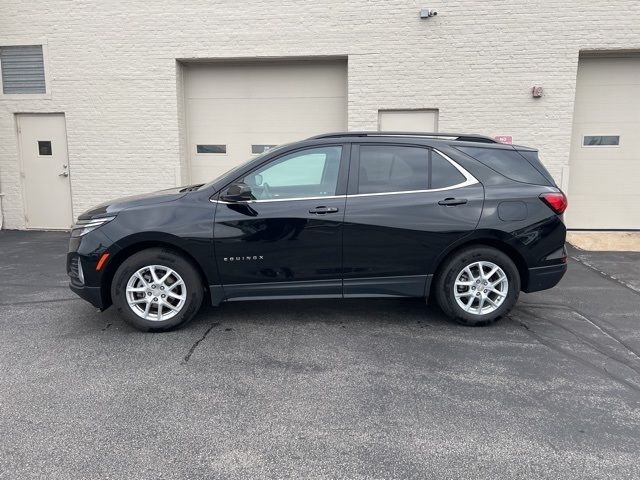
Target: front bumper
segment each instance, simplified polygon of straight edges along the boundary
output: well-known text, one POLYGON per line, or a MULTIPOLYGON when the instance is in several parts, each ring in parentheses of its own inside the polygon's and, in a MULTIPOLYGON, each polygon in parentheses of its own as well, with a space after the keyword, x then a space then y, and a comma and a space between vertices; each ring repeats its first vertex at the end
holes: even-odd
POLYGON ((523 290, 528 293, 549 289, 557 285, 567 271, 567 263, 562 263, 553 265, 540 267, 530 268, 528 270, 528 277, 523 290))
POLYGON ((104 310, 104 304, 100 287, 90 287, 88 286, 75 284, 73 280, 69 284, 69 288, 80 297, 88 302, 100 310, 104 310))
POLYGON ((70 278, 69 288, 76 294, 96 307, 102 310, 106 309, 110 304, 103 290, 104 274, 108 266, 109 262, 118 251, 118 247, 103 233, 102 227, 81 237, 70 237, 69 250, 67 256, 67 272, 70 278), (96 268, 100 259, 105 252, 110 255, 100 269, 96 268))

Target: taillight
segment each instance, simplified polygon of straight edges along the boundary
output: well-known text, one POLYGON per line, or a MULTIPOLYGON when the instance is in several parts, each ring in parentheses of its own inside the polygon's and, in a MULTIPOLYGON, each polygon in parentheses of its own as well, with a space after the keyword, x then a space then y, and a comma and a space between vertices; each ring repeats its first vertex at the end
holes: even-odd
POLYGON ((568 201, 566 196, 561 192, 551 192, 547 193, 540 194, 540 199, 550 207, 555 213, 559 215, 565 212, 568 206, 568 201))

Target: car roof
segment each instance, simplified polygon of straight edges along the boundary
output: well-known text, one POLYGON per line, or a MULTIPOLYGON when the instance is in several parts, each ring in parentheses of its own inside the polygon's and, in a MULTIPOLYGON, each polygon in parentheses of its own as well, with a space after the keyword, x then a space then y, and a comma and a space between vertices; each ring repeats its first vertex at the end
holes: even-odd
POLYGON ((376 142, 385 141, 405 143, 418 143, 433 146, 441 145, 456 146, 471 146, 482 148, 493 148, 509 150, 516 149, 520 150, 537 151, 536 149, 524 146, 507 144, 501 143, 488 136, 476 134, 436 132, 375 131, 353 131, 351 132, 337 132, 318 135, 309 138, 295 143, 319 142, 324 143, 333 141, 350 142, 376 142))
POLYGON ((391 131, 353 131, 351 132, 339 132, 317 135, 309 138, 309 140, 315 139, 358 138, 379 138, 381 137, 439 139, 446 140, 469 141, 481 143, 498 143, 494 138, 482 135, 474 134, 423 132, 391 131))

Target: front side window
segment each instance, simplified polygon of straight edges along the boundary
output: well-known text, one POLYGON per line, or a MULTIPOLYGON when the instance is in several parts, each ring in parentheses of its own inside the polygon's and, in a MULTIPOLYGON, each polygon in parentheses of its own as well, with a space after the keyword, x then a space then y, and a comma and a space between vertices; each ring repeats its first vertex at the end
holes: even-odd
POLYGON ((258 169, 245 177, 242 182, 250 186, 254 197, 258 200, 281 199, 332 196, 336 193, 342 146, 327 146, 298 151, 281 157, 258 169))

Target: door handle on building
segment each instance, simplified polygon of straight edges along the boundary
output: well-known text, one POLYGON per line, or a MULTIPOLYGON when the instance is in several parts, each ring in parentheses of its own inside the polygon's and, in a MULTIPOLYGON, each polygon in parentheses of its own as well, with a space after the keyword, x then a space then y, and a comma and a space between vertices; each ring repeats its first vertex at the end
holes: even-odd
POLYGON ((57 176, 64 177, 68 177, 69 175, 70 174, 66 171, 65 171, 61 173, 57 176))

